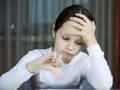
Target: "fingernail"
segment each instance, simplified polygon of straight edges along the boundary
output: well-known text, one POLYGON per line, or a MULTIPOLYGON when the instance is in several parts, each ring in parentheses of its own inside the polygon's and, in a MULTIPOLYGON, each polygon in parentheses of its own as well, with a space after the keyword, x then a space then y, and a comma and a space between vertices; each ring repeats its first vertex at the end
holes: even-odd
POLYGON ((70 17, 70 19, 73 19, 73 17, 70 17))
POLYGON ((75 13, 75 15, 79 15, 81 13, 75 13))

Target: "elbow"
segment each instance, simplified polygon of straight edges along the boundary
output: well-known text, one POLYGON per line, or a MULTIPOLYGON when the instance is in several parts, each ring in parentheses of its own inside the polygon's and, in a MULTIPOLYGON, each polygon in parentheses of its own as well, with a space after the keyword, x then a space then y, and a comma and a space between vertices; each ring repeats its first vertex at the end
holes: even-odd
POLYGON ((102 85, 104 84, 100 85, 97 89, 96 87, 95 90, 110 90, 112 86, 113 85, 102 85))
POLYGON ((99 90, 110 90, 112 88, 113 82, 113 78, 111 77, 110 79, 105 81, 105 80, 102 82, 101 83, 96 89, 99 90))
POLYGON ((108 90, 112 88, 113 82, 113 77, 111 76, 108 80, 104 81, 103 86, 104 90, 108 90))
POLYGON ((96 90, 110 90, 112 86, 112 84, 108 83, 110 84, 105 83, 107 84, 103 83, 105 84, 101 84, 99 88, 96 90))

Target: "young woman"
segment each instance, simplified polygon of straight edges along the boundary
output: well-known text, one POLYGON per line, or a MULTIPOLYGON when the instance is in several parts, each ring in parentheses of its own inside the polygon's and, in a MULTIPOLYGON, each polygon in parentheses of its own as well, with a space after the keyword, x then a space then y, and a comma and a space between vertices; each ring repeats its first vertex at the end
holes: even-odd
POLYGON ((84 79, 88 79, 86 80, 96 89, 103 90, 110 89, 112 85, 112 76, 110 70, 104 57, 104 54, 101 49, 96 39, 95 34, 95 28, 96 28, 94 19, 93 18, 89 11, 84 8, 83 6, 77 5, 73 5, 66 8, 61 12, 53 26, 52 35, 54 39, 54 45, 51 47, 47 49, 37 49, 29 52, 20 60, 18 64, 9 71, 4 74, 0 77, 0 90, 14 90, 18 88, 23 83, 31 78, 31 86, 35 89, 67 89, 78 88, 82 89, 82 83, 84 79), (87 48, 88 54, 83 53, 81 50, 84 44, 86 44, 87 48))

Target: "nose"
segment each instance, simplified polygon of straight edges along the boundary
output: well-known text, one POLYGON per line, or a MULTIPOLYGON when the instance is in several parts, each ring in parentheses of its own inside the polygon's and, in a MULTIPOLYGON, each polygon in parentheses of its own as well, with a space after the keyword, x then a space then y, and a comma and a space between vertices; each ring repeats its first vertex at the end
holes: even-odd
POLYGON ((72 42, 68 43, 67 48, 67 50, 72 51, 74 48, 74 44, 75 43, 72 42))

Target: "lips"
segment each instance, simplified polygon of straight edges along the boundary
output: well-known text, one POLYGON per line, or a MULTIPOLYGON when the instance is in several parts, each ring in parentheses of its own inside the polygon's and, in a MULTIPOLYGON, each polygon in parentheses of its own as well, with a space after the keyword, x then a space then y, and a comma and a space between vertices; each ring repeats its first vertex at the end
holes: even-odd
POLYGON ((67 56, 73 56, 73 54, 69 52, 65 51, 64 50, 64 54, 67 56))

